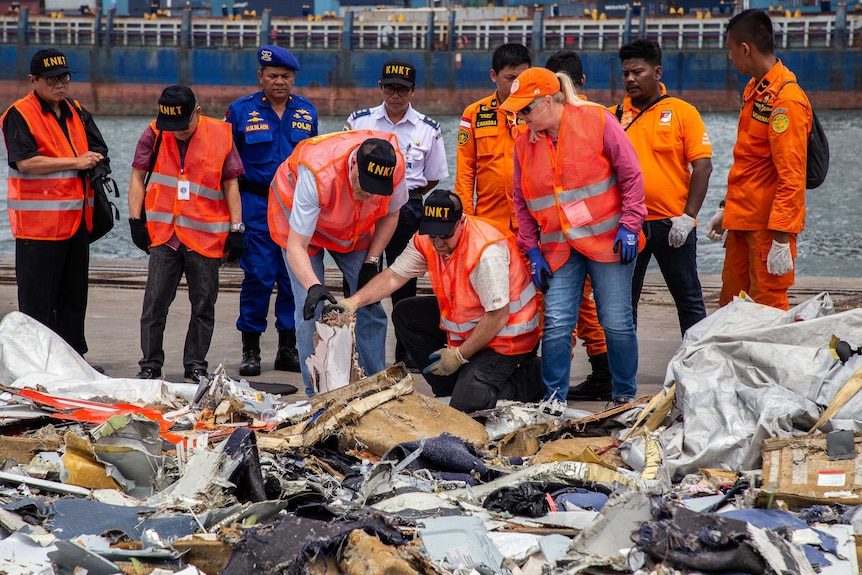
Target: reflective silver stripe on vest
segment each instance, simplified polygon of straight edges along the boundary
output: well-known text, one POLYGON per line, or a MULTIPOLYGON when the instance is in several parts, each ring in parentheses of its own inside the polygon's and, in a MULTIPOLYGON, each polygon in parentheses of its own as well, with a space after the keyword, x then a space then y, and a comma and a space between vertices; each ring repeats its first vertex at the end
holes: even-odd
MULTIPOLYGON (((198 184, 193 182, 189 182, 189 189, 191 194, 211 200, 216 201, 220 201, 224 199, 224 193, 220 190, 215 190, 198 184)), ((162 185, 173 188, 177 188, 178 184, 178 178, 164 175, 159 173, 153 173, 150 182, 156 183, 162 185)))
POLYGON ((7 202, 7 208, 22 211, 75 211, 80 212, 83 207, 83 199, 79 200, 64 200, 60 201, 40 200, 17 200, 9 199, 7 202))
POLYGON ((336 244, 343 247, 348 248, 352 246, 363 238, 368 234, 366 233, 362 234, 357 238, 356 242, 349 240, 340 240, 330 235, 323 231, 319 228, 315 228, 315 233, 321 236, 326 238, 336 244))
POLYGON ((72 179, 80 177, 77 170, 66 170, 41 174, 24 173, 10 167, 8 172, 9 178, 15 178, 25 180, 54 179, 72 179))
MULTIPOLYGON (((533 318, 526 322, 504 326, 494 337, 511 337, 528 333, 538 327, 539 323, 539 318, 537 313, 533 318)), ((454 341, 460 341, 464 339, 458 333, 464 333, 469 330, 463 330, 457 333, 447 329, 447 324, 451 324, 445 318, 441 318, 441 323, 448 332, 449 338, 454 341)), ((471 322, 473 326, 479 322, 471 322)))
POLYGON ((569 229, 566 233, 567 237, 573 241, 589 237, 597 236, 610 231, 618 229, 620 226, 621 214, 617 214, 607 219, 590 226, 574 227, 569 229))
POLYGON ((526 200, 526 204, 529 210, 535 212, 549 208, 555 205, 557 198, 561 204, 579 201, 590 197, 594 197, 606 192, 609 188, 617 183, 617 177, 616 173, 612 173, 606 180, 585 186, 563 191, 556 193, 556 197, 552 194, 538 198, 526 200))
MULTIPOLYGON (((441 316, 441 324, 445 330, 451 332, 463 333, 474 329, 482 317, 459 324, 441 316)), ((521 310, 524 306, 528 304, 536 294, 535 287, 531 282, 523 291, 519 300, 510 302, 508 312, 513 314, 521 310)), ((522 324, 516 324, 512 326, 504 326, 503 331, 508 327, 515 327, 522 324)), ((497 334, 501 335, 503 330, 497 334)))
MULTIPOLYGON (((230 221, 206 223, 197 221, 185 216, 180 215, 176 217, 175 225, 199 231, 215 233, 226 233, 230 231, 230 221)), ((173 215, 167 213, 146 211, 148 221, 167 224, 174 224, 174 219, 173 215)))

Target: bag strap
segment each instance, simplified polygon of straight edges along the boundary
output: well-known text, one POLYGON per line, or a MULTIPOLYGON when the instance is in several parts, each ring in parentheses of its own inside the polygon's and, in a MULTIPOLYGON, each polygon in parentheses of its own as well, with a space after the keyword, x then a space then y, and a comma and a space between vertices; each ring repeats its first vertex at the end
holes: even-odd
MULTIPOLYGON (((663 94, 639 112, 632 121, 623 129, 627 131, 635 122, 638 119, 645 113, 661 101, 665 99, 672 97, 667 94, 663 94)), ((621 122, 622 112, 622 104, 620 104, 617 109, 617 117, 621 122)))
POLYGON ((149 182, 152 175, 157 158, 160 148, 162 140, 163 131, 159 131, 159 132, 154 145, 149 167, 144 179, 144 189, 145 193, 149 182))
POLYGON ((621 102, 617 107, 615 114, 616 117, 619 122, 621 122, 623 113, 623 102, 621 102))

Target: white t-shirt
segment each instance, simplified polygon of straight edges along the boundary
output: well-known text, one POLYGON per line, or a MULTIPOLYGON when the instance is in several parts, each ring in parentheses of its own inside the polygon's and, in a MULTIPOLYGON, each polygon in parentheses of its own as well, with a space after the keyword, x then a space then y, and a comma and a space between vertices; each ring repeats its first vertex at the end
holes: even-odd
MULTIPOLYGON (((494 311, 509 305, 509 251, 506 241, 500 241, 487 246, 483 251, 477 264, 470 276, 470 281, 486 312, 494 311)), ((403 252, 396 259, 390 267, 393 272, 402 277, 410 278, 423 276, 428 270, 428 264, 420 251, 414 245, 415 234, 409 241, 403 252)), ((445 257, 435 253, 436 257, 445 257)))

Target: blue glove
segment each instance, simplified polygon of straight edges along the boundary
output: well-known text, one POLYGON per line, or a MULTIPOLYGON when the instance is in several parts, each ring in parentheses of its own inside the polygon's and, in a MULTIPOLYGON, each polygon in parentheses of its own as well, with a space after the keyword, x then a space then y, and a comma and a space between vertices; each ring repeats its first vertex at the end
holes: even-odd
POLYGON ((638 252, 638 234, 630 231, 623 226, 621 226, 615 238, 613 251, 620 254, 620 264, 627 265, 636 259, 638 252))
POLYGON ((536 288, 540 290, 542 293, 546 293, 549 287, 547 279, 554 276, 553 275, 548 265, 539 248, 536 247, 529 250, 526 254, 530 261, 530 272, 532 281, 536 288))

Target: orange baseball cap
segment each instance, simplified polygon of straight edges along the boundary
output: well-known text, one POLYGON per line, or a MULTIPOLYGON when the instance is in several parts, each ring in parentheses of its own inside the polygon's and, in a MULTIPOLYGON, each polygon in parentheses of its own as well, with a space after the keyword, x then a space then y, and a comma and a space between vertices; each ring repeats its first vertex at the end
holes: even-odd
POLYGON ((504 110, 515 113, 527 106, 537 97, 557 94, 561 89, 561 84, 556 75, 548 69, 540 67, 532 67, 521 73, 512 84, 509 96, 500 107, 504 110))

